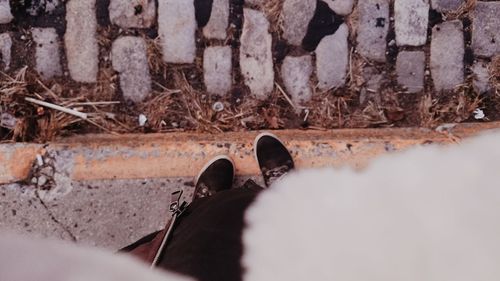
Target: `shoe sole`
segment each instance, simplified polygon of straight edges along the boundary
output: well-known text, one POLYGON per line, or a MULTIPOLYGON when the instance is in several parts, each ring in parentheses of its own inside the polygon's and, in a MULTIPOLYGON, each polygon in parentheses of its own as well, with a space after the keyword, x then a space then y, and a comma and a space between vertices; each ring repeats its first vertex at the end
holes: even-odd
MULTIPOLYGON (((267 136, 275 138, 284 147, 288 150, 286 146, 281 140, 280 138, 273 134, 268 132, 263 132, 261 133, 255 137, 253 145, 254 155, 254 157, 258 164, 259 164, 259 161, 257 155, 257 143, 262 137, 267 136)), ((289 153, 291 154, 290 151, 289 153)), ((259 167, 260 169, 260 164, 259 167)))
POLYGON ((218 155, 205 164, 198 174, 195 179, 195 188, 197 184, 199 179, 206 169, 216 161, 223 159, 230 161, 231 165, 232 163, 233 173, 233 179, 232 179, 234 182, 235 172, 235 165, 233 161, 229 156, 225 155, 218 155))

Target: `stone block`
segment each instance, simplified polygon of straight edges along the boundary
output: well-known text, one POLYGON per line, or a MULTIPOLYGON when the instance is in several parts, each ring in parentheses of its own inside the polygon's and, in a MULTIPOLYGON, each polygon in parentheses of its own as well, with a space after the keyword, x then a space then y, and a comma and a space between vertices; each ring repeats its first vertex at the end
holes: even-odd
POLYGON ((394 8, 395 12, 395 22, 396 42, 398 46, 421 46, 425 44, 427 40, 427 35, 429 12, 430 6, 428 0, 395 0, 394 8))
POLYGON ((425 53, 422 51, 403 51, 398 54, 396 65, 397 80, 399 84, 405 87, 409 93, 414 93, 424 90, 425 60, 425 53))
POLYGON ((312 60, 310 55, 304 55, 306 56, 297 57, 287 56, 284 60, 281 69, 281 74, 286 91, 290 95, 292 100, 294 104, 299 106, 308 101, 312 98, 312 92, 310 84, 310 77, 312 73, 313 69, 312 64, 312 60))
POLYGON ((222 96, 226 95, 230 91, 232 84, 232 52, 231 47, 227 46, 223 47, 207 47, 204 52, 203 62, 204 82, 208 92, 215 95, 222 96))
POLYGON ((478 1, 473 13, 472 38, 472 45, 474 52, 474 54, 483 57, 491 57, 499 53, 500 53, 500 2, 486 2, 478 1))
POLYGON ((283 38, 293 45, 300 46, 304 37, 305 37, 309 23, 313 17, 315 12, 316 6, 316 0, 285 0, 283 4, 282 14, 283 18, 283 38))
POLYGON ((436 91, 447 90, 451 90, 464 82, 464 40, 462 23, 458 20, 454 20, 434 26, 432 33, 431 49, 430 66, 435 89, 436 91))
POLYGON ((60 49, 59 38, 56 32, 55 28, 32 28, 31 32, 32 32, 33 39, 36 44, 36 51, 35 55, 36 59, 36 65, 35 69, 44 80, 50 79, 56 76, 62 76, 62 69, 60 59, 60 49))
POLYGON ((347 25, 342 24, 334 34, 327 36, 322 39, 315 52, 316 54, 316 70, 318 81, 318 88, 323 91, 339 87, 344 85, 348 66, 348 58, 349 54, 348 43, 348 37, 349 33, 347 25))
POLYGON ((109 8, 109 16, 112 23, 117 25, 123 28, 149 28, 154 23, 156 14, 156 7, 155 0, 110 0, 109 8))
POLYGON ((357 51, 363 56, 369 59, 379 62, 386 62, 386 39, 389 28, 389 0, 366 0, 358 2, 359 16, 359 22, 357 40, 357 51))

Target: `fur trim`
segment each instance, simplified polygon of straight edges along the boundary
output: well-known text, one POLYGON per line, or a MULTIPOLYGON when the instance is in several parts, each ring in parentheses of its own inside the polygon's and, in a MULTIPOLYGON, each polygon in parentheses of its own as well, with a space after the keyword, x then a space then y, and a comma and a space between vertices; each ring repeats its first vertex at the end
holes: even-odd
POLYGON ((431 145, 379 158, 363 171, 357 172, 349 168, 302 171, 289 175, 261 194, 246 213, 247 228, 243 236, 245 249, 243 264, 246 269, 245 281, 283 280, 394 281, 441 281, 500 280, 500 133, 481 136, 461 144, 447 147, 431 145))
POLYGON ((8 234, 1 234, 0 239, 0 280, 5 281, 128 281, 144 280, 149 281, 186 281, 193 280, 179 275, 150 269, 129 256, 109 253, 102 250, 79 247, 68 243, 29 238, 8 234))

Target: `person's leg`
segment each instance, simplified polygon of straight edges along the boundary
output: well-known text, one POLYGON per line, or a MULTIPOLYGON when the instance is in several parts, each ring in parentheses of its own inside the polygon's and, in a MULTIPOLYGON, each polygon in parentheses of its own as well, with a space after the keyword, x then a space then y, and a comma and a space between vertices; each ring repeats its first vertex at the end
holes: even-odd
MULTIPOLYGON (((200 171, 195 180, 195 189, 192 204, 199 200, 212 195, 223 190, 231 189, 234 178, 235 171, 233 162, 230 158, 224 155, 220 155, 210 160, 200 171)), ((118 251, 129 253, 139 259, 149 264, 152 263, 161 244, 170 226, 171 222, 170 217, 164 229, 150 234, 127 246, 118 251)))
MULTIPOLYGON (((245 212, 263 188, 251 181, 247 181, 242 188, 236 188, 228 190, 220 190, 213 187, 218 185, 213 181, 221 177, 225 177, 224 170, 214 168, 198 178, 195 194, 195 199, 186 210, 176 225, 170 240, 159 262, 158 267, 192 276, 200 280, 216 280, 220 281, 229 280, 234 281, 241 280, 243 270, 240 264, 243 248, 241 238, 244 226, 244 216, 245 212), (201 180, 205 184, 199 184, 201 180)), ((255 155, 265 181, 269 185, 294 168, 293 159, 283 143, 274 135, 267 133, 263 133, 256 138, 254 143, 255 155)))

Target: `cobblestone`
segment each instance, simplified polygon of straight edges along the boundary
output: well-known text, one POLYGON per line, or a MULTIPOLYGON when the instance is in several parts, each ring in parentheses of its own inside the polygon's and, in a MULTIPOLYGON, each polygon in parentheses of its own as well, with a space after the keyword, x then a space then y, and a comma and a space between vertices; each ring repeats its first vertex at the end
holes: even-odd
POLYGON ((226 30, 228 26, 229 16, 229 0, 214 0, 213 3, 210 18, 207 24, 203 29, 203 33, 206 38, 224 40, 227 36, 227 32, 226 30))
POLYGON ((0 35, 0 51, 2 59, 3 66, 5 70, 9 70, 10 66, 11 58, 12 40, 10 35, 8 34, 10 33, 3 33, 1 34, 0 35))
POLYGON ((53 28, 34 28, 30 31, 32 32, 33 39, 36 44, 36 70, 40 75, 45 80, 53 78, 53 77, 62 75, 62 69, 60 59, 60 50, 59 39, 55 29, 53 28))
POLYGON ((474 75, 473 86, 475 91, 480 94, 490 91, 491 85, 489 81, 490 75, 488 69, 488 63, 482 61, 478 61, 473 64, 472 70, 474 75))
POLYGON ((475 55, 486 57, 491 57, 500 52, 500 2, 483 2, 479 1, 476 5, 474 16, 472 34, 472 45, 475 55))
POLYGON ((109 7, 109 16, 112 23, 124 28, 148 28, 154 23, 156 14, 156 5, 154 0, 111 0, 109 7))
POLYGON ((150 95, 151 89, 151 80, 146 51, 146 43, 141 37, 126 36, 119 38, 113 42, 111 56, 113 68, 120 74, 120 87, 125 99, 135 102, 140 102, 150 95))
POLYGON ((358 2, 359 16, 359 23, 357 39, 357 50, 360 54, 369 59, 380 62, 385 62, 386 58, 386 39, 389 28, 389 0, 366 0, 358 2))
POLYGON ((283 38, 287 40, 290 44, 300 46, 306 34, 308 25, 312 18, 313 18, 316 7, 316 0, 285 0, 283 4, 282 17, 283 15, 283 38))
POLYGON ((310 77, 312 73, 313 69, 312 64, 312 60, 310 55, 304 55, 306 56, 297 57, 287 56, 284 60, 281 69, 281 74, 283 81, 285 87, 288 93, 291 97, 295 105, 301 105, 306 102, 310 100, 312 96, 312 92, 310 84, 310 77))
POLYGON ((395 14, 395 23, 396 41, 398 46, 402 46, 406 45, 411 46, 420 46, 425 44, 427 40, 427 34, 429 11, 430 6, 427 0, 395 0, 394 6, 395 14))
POLYGON ((31 1, 31 2, 26 10, 31 16, 37 16, 47 14, 52 14, 61 3, 60 0, 39 0, 35 1, 31 1))
POLYGON ((432 31, 431 53, 430 66, 435 88, 437 91, 446 90, 451 90, 463 82, 464 78, 464 67, 463 63, 464 53, 464 46, 463 27, 461 22, 457 20, 453 21, 445 22, 434 27, 432 31))
POLYGON ((80 82, 88 82, 86 83, 96 82, 98 71, 98 57, 99 53, 96 35, 97 23, 95 5, 97 0, 70 0, 66 6, 66 31, 64 39, 69 72, 73 80, 80 82))
POLYGON ((204 82, 208 93, 221 96, 225 95, 230 91, 232 83, 232 54, 231 47, 227 46, 222 47, 209 47, 205 49, 203 59, 204 82))
POLYGON ((341 15, 347 15, 351 13, 353 8, 354 2, 354 0, 324 0, 328 5, 336 14, 341 15))
POLYGON ((431 4, 433 9, 439 12, 449 12, 455 10, 457 10, 464 1, 465 0, 431 0, 431 4))
POLYGON ((13 20, 13 16, 11 12, 11 9, 9 0, 0 0, 0 24, 5 24, 10 22, 13 20))
POLYGON ((195 17, 194 0, 159 0, 158 16, 159 34, 160 35, 164 61, 171 63, 193 63, 195 58, 196 52, 195 32, 197 25, 195 17))
POLYGON ((415 93, 423 90, 424 88, 425 57, 425 53, 422 51, 403 51, 398 54, 396 66, 397 78, 398 83, 407 88, 408 93, 415 93))
POLYGON ((272 36, 268 31, 269 27, 269 23, 262 12, 246 8, 244 10, 244 23, 241 37, 240 58, 240 63, 241 71, 244 77, 245 84, 249 87, 251 93, 260 99, 265 99, 274 87, 274 76, 272 50, 271 51, 272 41, 272 36))
POLYGON ((349 34, 347 25, 342 24, 334 34, 323 38, 316 50, 316 69, 318 81, 318 88, 323 91, 339 87, 344 85, 348 64, 348 36, 349 34))

